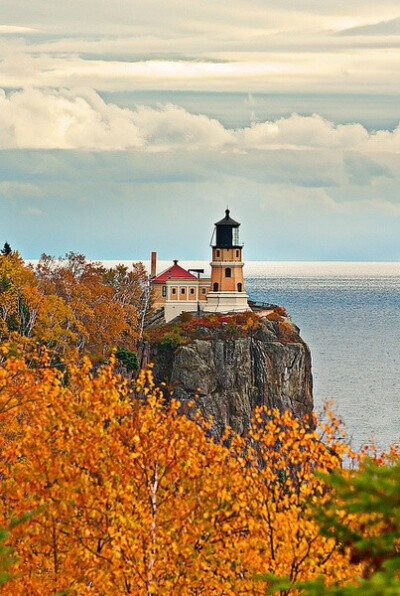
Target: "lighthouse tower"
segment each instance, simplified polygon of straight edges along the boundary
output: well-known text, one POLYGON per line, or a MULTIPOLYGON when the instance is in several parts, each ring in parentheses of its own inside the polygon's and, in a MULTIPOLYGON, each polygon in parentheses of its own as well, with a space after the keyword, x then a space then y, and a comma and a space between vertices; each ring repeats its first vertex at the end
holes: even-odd
POLYGON ((244 286, 242 252, 243 245, 239 243, 239 228, 240 224, 231 218, 229 209, 226 209, 224 218, 216 223, 212 243, 211 286, 204 309, 207 312, 242 312, 250 309, 248 305, 248 296, 245 292, 244 286))

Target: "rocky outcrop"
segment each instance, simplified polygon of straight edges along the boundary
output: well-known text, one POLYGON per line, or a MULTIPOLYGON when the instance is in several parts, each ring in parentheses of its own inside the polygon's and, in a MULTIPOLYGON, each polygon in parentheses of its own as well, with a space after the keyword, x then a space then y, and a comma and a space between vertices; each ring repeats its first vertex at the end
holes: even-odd
POLYGON ((249 426, 254 408, 261 405, 282 410, 289 409, 297 416, 311 413, 313 408, 311 362, 310 350, 299 335, 299 331, 288 318, 272 321, 265 316, 258 319, 256 329, 241 332, 239 337, 232 337, 232 328, 211 329, 198 326, 196 334, 175 347, 153 343, 150 350, 150 358, 154 363, 154 374, 157 382, 164 381, 178 399, 185 403, 197 394, 196 403, 205 417, 213 416, 213 433, 219 437, 228 424, 238 433, 245 433, 249 426))

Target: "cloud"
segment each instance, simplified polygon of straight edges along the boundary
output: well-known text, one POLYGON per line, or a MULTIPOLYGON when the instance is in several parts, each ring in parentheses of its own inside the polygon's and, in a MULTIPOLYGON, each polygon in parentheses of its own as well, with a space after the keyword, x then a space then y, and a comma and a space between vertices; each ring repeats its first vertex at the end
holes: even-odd
POLYGON ((339 148, 351 150, 359 147, 369 139, 369 134, 365 128, 359 124, 336 125, 315 114, 311 116, 302 116, 295 113, 288 117, 269 122, 257 123, 250 127, 243 129, 239 135, 244 147, 254 147, 261 149, 281 148, 304 149, 320 147, 328 149, 339 148))
POLYGON ((350 154, 345 156, 345 164, 349 177, 350 182, 360 185, 369 185, 373 179, 383 176, 387 178, 393 176, 389 168, 377 163, 362 155, 354 155, 350 154))
MULTIPOLYGON (((269 2, 267 11, 264 3, 258 0, 231 0, 228 11, 226 5, 210 0, 205 0, 188 4, 185 0, 171 0, 167 3, 162 0, 153 0, 111 3, 107 0, 69 0, 56 6, 52 0, 32 0, 28 3, 24 0, 2 0, 2 18, 12 24, 25 25, 29 23, 39 23, 49 29, 58 30, 62 29, 83 32, 100 32, 129 31, 133 33, 144 32, 148 34, 157 31, 166 37, 170 34, 185 35, 216 31, 220 34, 229 31, 236 36, 249 29, 257 28, 270 30, 283 25, 288 12, 281 9, 281 2, 275 0, 269 2)), ((303 10, 293 5, 290 9, 293 18, 301 22, 319 22, 321 11, 303 10)))
POLYGON ((44 215, 44 212, 40 209, 39 208, 30 206, 23 210, 22 209, 22 214, 30 216, 40 216, 44 215))
POLYGON ((32 27, 28 27, 15 25, 0 25, 0 35, 4 35, 4 34, 8 35, 21 34, 30 34, 38 31, 38 30, 32 27))
MULTIPOLYGON (((167 58, 122 59, 98 58, 86 59, 76 54, 56 55, 29 53, 25 47, 23 52, 17 47, 13 51, 6 45, 3 59, 0 66, 0 84, 4 87, 14 88, 31 86, 38 87, 90 87, 99 90, 158 89, 162 88, 171 89, 236 89, 244 85, 252 89, 266 88, 271 85, 287 87, 295 82, 294 77, 306 77, 313 82, 319 77, 336 79, 349 65, 347 58, 338 56, 333 60, 326 60, 321 69, 321 62, 317 56, 311 59, 299 54, 295 56, 287 53, 283 55, 268 54, 245 57, 241 53, 219 59, 213 57, 189 59, 185 57, 173 59, 167 58)), ((375 56, 375 70, 380 63, 379 56, 375 56)))
POLYGON ((230 0, 229 11, 225 4, 211 0, 189 3, 185 0, 142 0, 134 3, 128 2, 111 3, 107 0, 72 0, 54 5, 54 0, 2 0, 2 21, 15 25, 40 24, 54 30, 81 31, 101 31, 109 33, 117 28, 130 29, 133 33, 144 29, 148 33, 156 30, 163 31, 165 36, 171 33, 192 34, 207 27, 210 32, 217 25, 220 32, 230 30, 232 35, 237 35, 247 28, 260 28, 268 31, 276 29, 301 27, 310 23, 313 28, 316 23, 336 21, 367 21, 385 14, 388 19, 398 15, 398 0, 383 0, 379 3, 373 0, 338 0, 334 2, 322 2, 318 0, 269 0, 267 6, 264 0, 230 0))
POLYGON ((389 215, 389 216, 400 217, 400 204, 392 201, 386 200, 382 200, 372 199, 364 202, 365 205, 375 212, 383 213, 389 215))
POLYGON ((340 32, 339 35, 346 35, 356 36, 360 35, 373 36, 400 36, 400 17, 398 17, 393 19, 382 21, 376 23, 368 24, 360 26, 348 28, 340 32))
MULTIPOLYGON (((289 32, 282 36, 283 47, 260 40, 260 47, 247 48, 238 42, 204 54, 205 39, 192 51, 182 53, 178 43, 158 41, 162 49, 150 50, 148 40, 142 40, 133 54, 117 55, 110 53, 82 56, 79 51, 63 50, 62 46, 53 53, 45 52, 17 40, 12 44, 4 42, 0 48, 0 86, 9 88, 42 87, 66 88, 87 87, 99 90, 191 90, 225 90, 253 92, 319 92, 323 89, 325 93, 352 92, 371 93, 400 92, 400 79, 396 76, 400 66, 400 47, 393 47, 388 60, 388 47, 385 41, 380 47, 355 47, 347 41, 344 49, 333 35, 329 39, 313 36, 290 43, 291 38, 289 32), (316 40, 316 46, 312 47, 310 40, 316 40), (143 48, 147 48, 147 55, 143 55, 143 48)), ((94 40, 94 46, 101 50, 102 40, 94 40)))
POLYGON ((183 0, 109 3, 104 0, 69 0, 65 3, 46 0, 2 0, 2 21, 7 24, 0 26, 0 86, 11 88, 28 87, 90 87, 101 91, 126 90, 189 90, 254 92, 335 93, 399 93, 400 41, 395 35, 399 26, 398 1, 383 0, 383 4, 365 0, 329 3, 318 0, 270 0, 267 7, 264 0, 231 0, 228 11, 226 4, 209 0, 189 3, 183 0), (374 29, 374 39, 365 39, 370 27, 374 29), (380 23, 383 13, 387 21, 380 23))
POLYGON ((74 92, 66 90, 61 91, 29 89, 7 95, 3 92, 0 97, 0 148, 67 149, 116 150, 135 149, 160 151, 184 146, 192 149, 204 146, 211 148, 229 143, 232 133, 224 128, 219 122, 202 115, 194 115, 177 106, 167 105, 159 109, 140 106, 135 110, 124 109, 114 104, 107 104, 93 91, 74 92))
POLYGON ((2 24, 0 28, 0 86, 8 90, 0 96, 0 234, 27 255, 38 256, 44 249, 58 255, 73 248, 95 258, 142 258, 156 246, 166 257, 209 257, 208 245, 210 224, 229 202, 242 227, 247 258, 400 258, 398 234, 400 171, 400 133, 396 100, 400 92, 399 0, 338 0, 331 2, 311 0, 231 0, 229 5, 211 0, 189 3, 185 0, 153 0, 113 3, 108 0, 30 0, 2 0, 2 24), (171 254, 171 213, 183 255, 171 254))
POLYGON ((264 210, 270 211, 274 210, 282 214, 286 212, 296 213, 300 210, 307 212, 312 215, 316 210, 330 213, 343 211, 343 206, 332 198, 329 194, 328 190, 323 188, 306 188, 299 186, 288 184, 265 184, 263 191, 263 197, 261 205, 264 210))
POLYGON ((255 122, 250 126, 242 128, 226 128, 218 120, 202 114, 194 114, 177 105, 168 104, 155 107, 139 105, 134 109, 122 108, 113 103, 106 103, 94 90, 75 90, 29 89, 8 94, 3 91, 0 95, 0 148, 117 151, 129 149, 146 152, 166 152, 181 149, 192 151, 202 149, 214 151, 243 152, 254 150, 286 150, 305 151, 314 149, 351 151, 400 153, 400 126, 393 131, 383 130, 369 132, 359 123, 337 125, 316 114, 309 116, 302 116, 295 113, 289 117, 263 122, 255 122))
POLYGON ((35 197, 40 195, 40 189, 36 186, 32 184, 13 180, 4 180, 0 182, 0 198, 10 199, 30 197, 34 196, 35 197))

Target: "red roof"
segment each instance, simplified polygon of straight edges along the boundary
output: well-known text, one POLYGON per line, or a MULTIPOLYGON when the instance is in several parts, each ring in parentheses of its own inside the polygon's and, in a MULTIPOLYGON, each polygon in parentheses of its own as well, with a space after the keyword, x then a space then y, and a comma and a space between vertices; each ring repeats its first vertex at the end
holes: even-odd
POLYGON ((170 279, 193 279, 197 280, 196 276, 194 275, 177 264, 179 262, 174 260, 174 264, 153 278, 152 283, 163 283, 170 279))

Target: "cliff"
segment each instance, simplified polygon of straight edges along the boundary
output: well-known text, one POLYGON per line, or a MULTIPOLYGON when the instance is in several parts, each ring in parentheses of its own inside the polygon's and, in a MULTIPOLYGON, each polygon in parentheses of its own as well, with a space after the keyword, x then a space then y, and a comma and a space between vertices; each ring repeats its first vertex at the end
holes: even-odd
POLYGON ((173 390, 175 397, 185 403, 197 394, 197 404, 205 417, 212 416, 214 421, 213 433, 219 437, 227 424, 239 433, 246 432, 255 406, 261 405, 282 410, 289 409, 297 416, 311 413, 313 409, 311 359, 309 348, 301 338, 298 329, 286 315, 285 310, 279 307, 273 311, 227 316, 210 315, 204 319, 191 319, 148 331, 149 342, 148 357, 154 364, 154 374, 157 382, 165 382, 169 391, 173 390))

